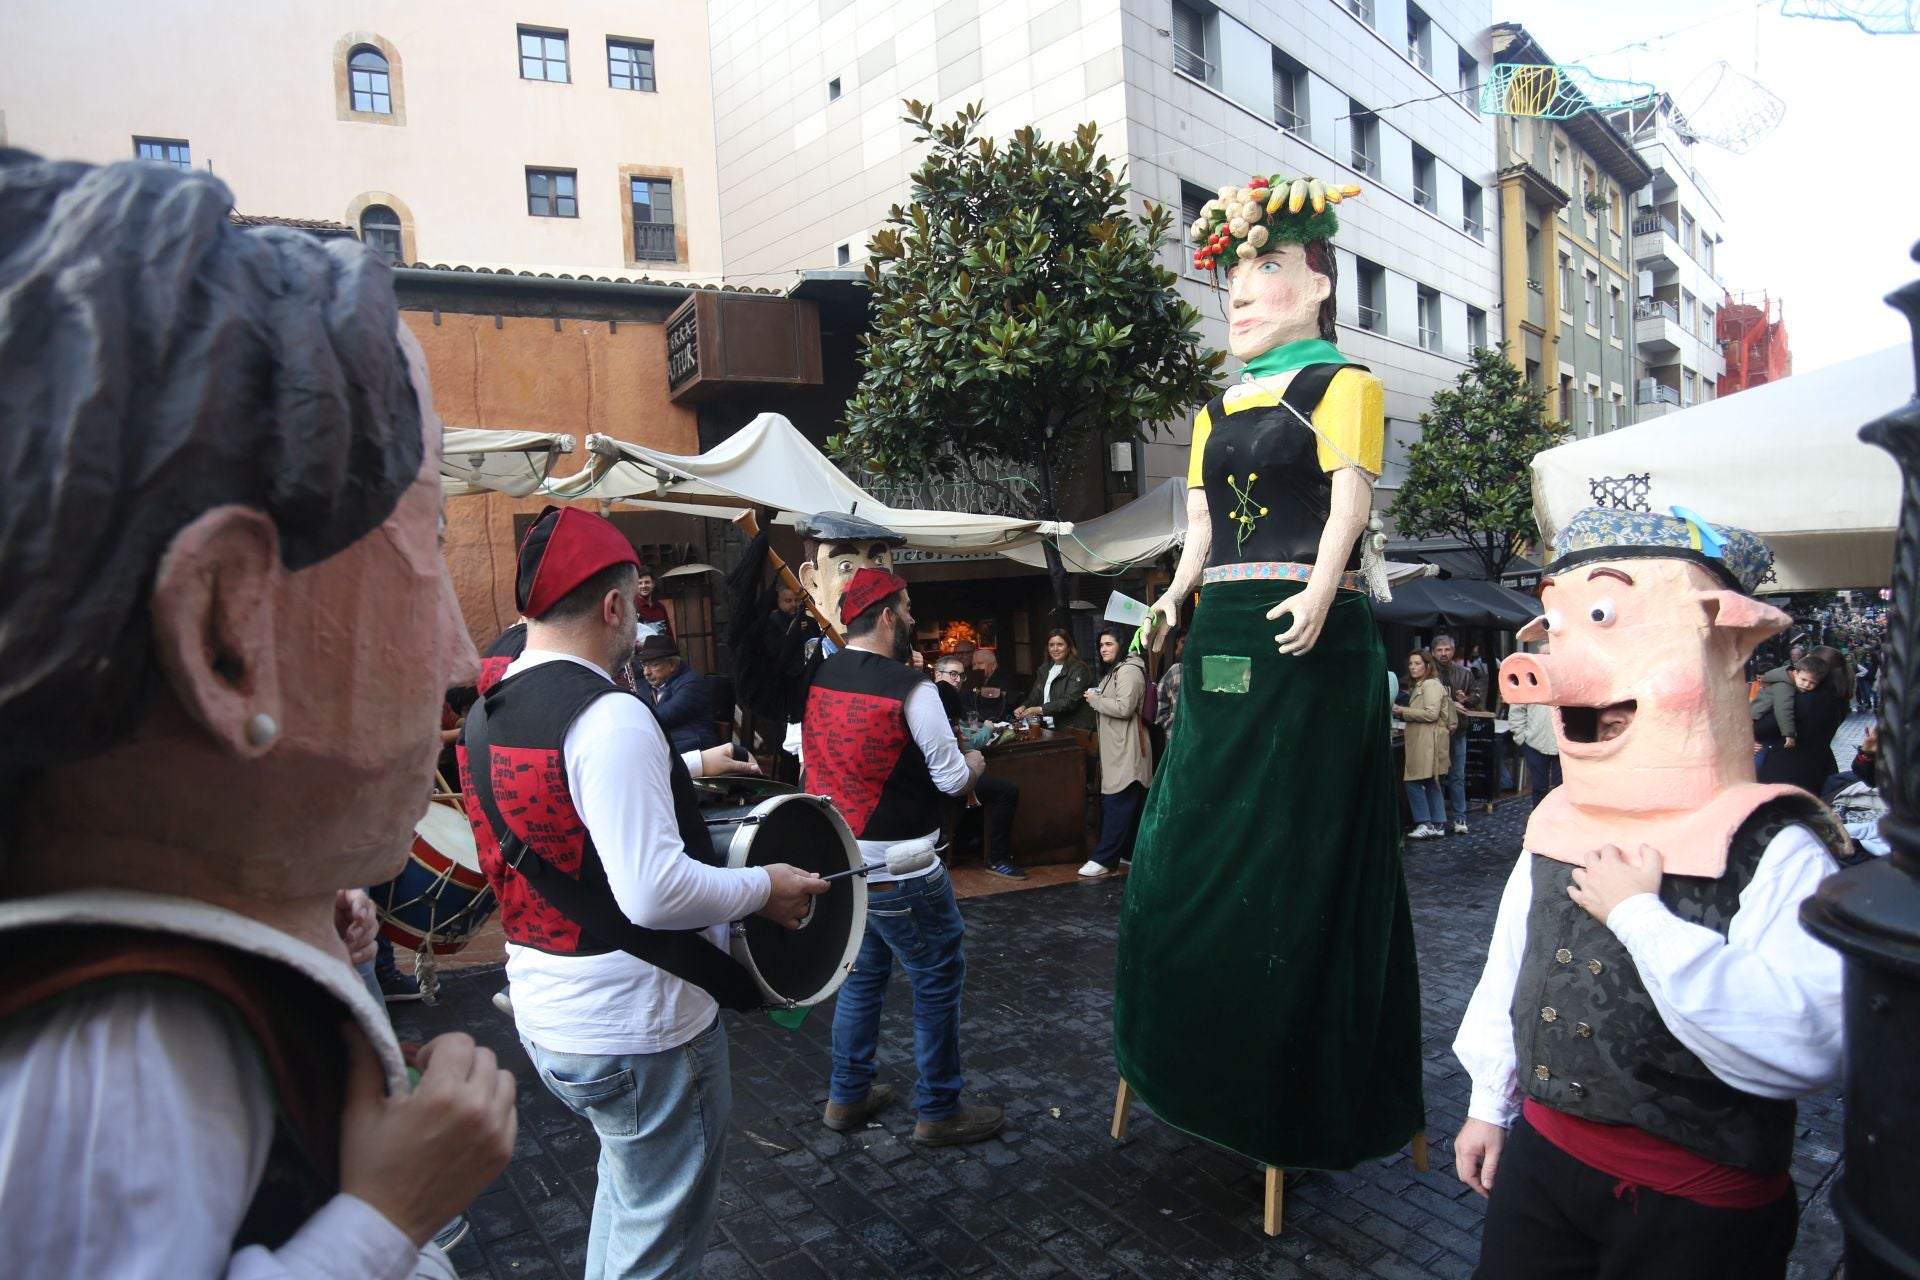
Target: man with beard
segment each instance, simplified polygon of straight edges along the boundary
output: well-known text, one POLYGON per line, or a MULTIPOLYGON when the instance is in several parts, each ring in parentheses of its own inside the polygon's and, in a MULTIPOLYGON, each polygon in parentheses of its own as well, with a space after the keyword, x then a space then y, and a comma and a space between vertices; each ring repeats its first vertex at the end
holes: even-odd
POLYGON ((938 838, 940 795, 963 795, 985 771, 979 752, 960 753, 935 689, 906 664, 914 624, 905 581, 891 572, 863 566, 847 582, 838 605, 848 645, 822 663, 808 693, 801 737, 807 790, 831 796, 856 836, 869 871, 866 934, 852 973, 836 998, 833 1030, 833 1068, 824 1124, 838 1132, 860 1129, 892 1100, 892 1086, 875 1083, 877 1040, 885 990, 897 956, 912 986, 918 1080, 914 1140, 932 1146, 978 1141, 998 1132, 1004 1116, 1001 1107, 960 1103, 959 1008, 964 978, 963 925, 945 868, 936 860, 927 870, 896 878, 885 871, 886 850, 897 844, 938 838))

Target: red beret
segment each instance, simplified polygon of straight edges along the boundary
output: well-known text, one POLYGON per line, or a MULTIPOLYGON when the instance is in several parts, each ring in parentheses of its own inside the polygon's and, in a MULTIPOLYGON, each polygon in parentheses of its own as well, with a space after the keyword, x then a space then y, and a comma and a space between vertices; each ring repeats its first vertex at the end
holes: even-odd
POLYGON ((547 507, 532 524, 519 550, 515 600, 523 616, 536 619, 548 612, 560 599, 601 571, 617 564, 640 565, 636 551, 628 540, 607 520, 584 509, 547 507))
POLYGON ((908 585, 904 579, 893 573, 871 567, 861 567, 843 591, 840 606, 840 619, 843 625, 850 623, 869 608, 906 589, 908 585))

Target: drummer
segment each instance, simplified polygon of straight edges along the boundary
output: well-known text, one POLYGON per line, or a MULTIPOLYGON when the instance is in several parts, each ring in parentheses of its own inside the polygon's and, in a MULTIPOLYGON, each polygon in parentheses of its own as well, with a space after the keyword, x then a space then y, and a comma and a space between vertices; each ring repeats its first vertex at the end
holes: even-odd
MULTIPOLYGON (((960 752, 933 687, 907 665, 914 620, 904 580, 887 570, 863 566, 848 579, 838 605, 848 644, 821 665, 807 696, 802 741, 806 788, 831 797, 857 837, 867 864, 883 863, 888 847, 937 835, 939 797, 962 795, 980 779, 986 764, 978 751, 960 752)), ((892 1101, 892 1086, 875 1083, 878 1033, 886 986, 897 955, 912 987, 918 1078, 914 1140, 927 1145, 950 1145, 987 1139, 1002 1127, 1002 1107, 960 1103, 959 1008, 964 978, 963 925, 946 869, 936 860, 928 870, 897 879, 877 869, 869 873, 866 933, 852 973, 837 995, 833 1031, 833 1068, 824 1123, 836 1132, 858 1130, 892 1101)))
MULTIPOLYGON (((550 1093, 592 1124, 602 1143, 585 1276, 695 1276, 715 1217, 730 1097, 727 1039, 717 1014, 729 987, 711 978, 716 955, 751 989, 751 978, 725 957, 726 923, 756 913, 793 927, 827 883, 790 865, 726 869, 695 860, 707 838, 685 781, 648 704, 613 685, 610 674, 632 651, 637 555, 613 524, 581 508, 548 508, 531 527, 520 552, 516 593, 527 622, 526 648, 469 715, 462 750, 465 793, 483 863, 501 901, 513 1014, 525 1048, 550 1093), (605 933, 560 910, 562 878, 618 922, 605 933), (638 924, 663 951, 643 960, 614 929, 638 924), (509 838, 529 842, 513 857, 509 838)), ((692 774, 759 771, 723 746, 678 757, 692 774)))

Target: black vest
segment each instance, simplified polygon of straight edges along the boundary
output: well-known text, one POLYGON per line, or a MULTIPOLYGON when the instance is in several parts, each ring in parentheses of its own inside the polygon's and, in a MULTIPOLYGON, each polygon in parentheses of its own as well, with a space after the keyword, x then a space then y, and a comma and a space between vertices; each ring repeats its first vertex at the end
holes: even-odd
MULTIPOLYGON (((1717 1163, 1765 1175, 1785 1170, 1792 1156, 1796 1103, 1748 1094, 1723 1082, 1672 1034, 1660 1016, 1628 952, 1608 928, 1567 896, 1574 867, 1534 854, 1526 946, 1511 1008, 1520 1085, 1530 1097, 1561 1112, 1601 1123, 1633 1126, 1717 1163)), ((1819 823, 1817 801, 1789 797, 1762 805, 1742 824, 1731 841, 1726 869, 1718 879, 1666 875, 1658 892, 1663 904, 1679 918, 1726 935, 1767 844, 1792 823, 1819 823)))
MULTIPOLYGON (((1331 505, 1331 475, 1320 468, 1316 434, 1299 417, 1311 418, 1336 374, 1348 368, 1365 374, 1366 366, 1328 363, 1307 366, 1296 372, 1282 396, 1282 405, 1243 407, 1228 413, 1224 392, 1207 405, 1210 427, 1202 462, 1202 477, 1209 506, 1212 534, 1209 565, 1272 561, 1314 564, 1331 505)), ((1345 568, 1358 566, 1358 542, 1345 568)))
POLYGON ((932 782, 926 760, 912 736, 905 714, 905 699, 926 680, 904 664, 860 649, 842 649, 819 666, 808 694, 802 730, 802 745, 808 791, 830 797, 859 839, 882 841, 912 839, 937 828, 940 793, 932 782))
MULTIPOLYGON (((762 1002, 749 974, 697 931, 648 930, 627 920, 614 898, 600 857, 569 793, 563 745, 571 725, 592 703, 605 696, 639 697, 576 662, 553 659, 494 684, 470 711, 458 750, 464 800, 483 869, 500 902, 503 929, 510 942, 555 954, 590 955, 622 950, 702 988, 727 1008, 750 1009, 762 1002)), ((670 753, 670 782, 677 828, 688 856, 719 866, 688 770, 677 754, 670 753)))

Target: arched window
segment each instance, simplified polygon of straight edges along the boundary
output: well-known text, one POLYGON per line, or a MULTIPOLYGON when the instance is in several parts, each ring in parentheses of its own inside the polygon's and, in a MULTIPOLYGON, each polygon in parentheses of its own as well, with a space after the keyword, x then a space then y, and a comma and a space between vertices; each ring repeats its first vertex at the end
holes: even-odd
POLYGON ((390 262, 400 264, 404 258, 401 221, 393 209, 385 205, 376 204, 365 207, 360 218, 360 230, 363 243, 390 262))
POLYGON ((352 109, 357 112, 385 115, 392 115, 392 102, 389 60, 378 50, 368 45, 359 45, 351 52, 348 63, 352 109))

